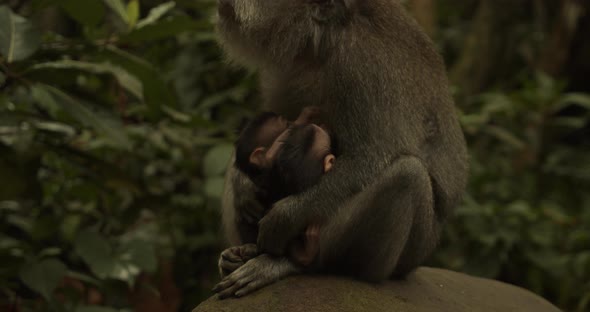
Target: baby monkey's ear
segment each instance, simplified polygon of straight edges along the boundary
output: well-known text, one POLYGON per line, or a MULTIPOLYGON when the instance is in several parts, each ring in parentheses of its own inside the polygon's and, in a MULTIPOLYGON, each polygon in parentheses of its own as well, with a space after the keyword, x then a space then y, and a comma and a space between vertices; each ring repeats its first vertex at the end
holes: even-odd
POLYGON ((257 147, 250 155, 249 159, 250 163, 260 168, 264 167, 266 164, 265 153, 266 155, 266 148, 262 147, 257 147))
POLYGON ((312 6, 312 15, 314 20, 319 23, 327 23, 336 20, 336 21, 341 20, 346 17, 348 11, 352 5, 353 2, 358 0, 307 0, 312 6))
POLYGON ((331 170, 334 164, 336 157, 335 159, 335 155, 331 154, 325 156, 323 161, 324 163, 324 173, 326 173, 331 170))

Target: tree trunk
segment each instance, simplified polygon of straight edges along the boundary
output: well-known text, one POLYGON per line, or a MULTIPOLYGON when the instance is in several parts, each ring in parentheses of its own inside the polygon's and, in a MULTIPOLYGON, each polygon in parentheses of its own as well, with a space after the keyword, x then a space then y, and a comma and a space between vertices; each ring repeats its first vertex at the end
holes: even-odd
POLYGON ((547 43, 541 53, 538 62, 538 68, 543 71, 553 76, 557 76, 563 72, 571 53, 572 45, 582 18, 585 12, 584 4, 582 0, 562 0, 560 12, 555 22, 547 43))
POLYGON ((458 60, 450 71, 451 81, 457 86, 460 93, 467 96, 478 93, 490 87, 497 77, 502 77, 504 71, 514 72, 509 68, 517 47, 513 37, 514 25, 522 20, 521 13, 529 7, 527 1, 521 0, 482 0, 476 12, 470 28, 471 30, 465 41, 464 47, 458 60))

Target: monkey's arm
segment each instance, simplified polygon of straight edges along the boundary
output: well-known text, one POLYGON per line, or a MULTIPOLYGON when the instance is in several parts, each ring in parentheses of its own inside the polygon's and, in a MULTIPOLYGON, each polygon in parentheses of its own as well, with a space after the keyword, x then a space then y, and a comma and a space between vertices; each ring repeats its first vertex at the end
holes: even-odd
POLYGON ((222 202, 222 220, 226 237, 231 246, 236 246, 249 243, 256 243, 258 232, 258 223, 266 213, 267 207, 258 200, 257 195, 258 187, 243 173, 234 167, 233 160, 227 171, 224 189, 224 194, 222 202))
POLYGON ((390 162, 385 158, 370 160, 366 157, 347 157, 343 155, 337 159, 333 169, 324 176, 317 185, 298 195, 288 197, 276 203, 273 207, 259 223, 259 232, 257 244, 261 253, 269 253, 273 255, 284 255, 288 244, 299 233, 303 232, 306 226, 313 223, 324 222, 336 214, 339 208, 345 201, 361 191, 366 186, 370 184, 379 173, 387 167, 390 162))
POLYGON ((227 169, 222 202, 222 221, 226 238, 231 247, 224 250, 220 255, 218 262, 218 268, 222 278, 233 272, 249 260, 258 255, 257 246, 255 245, 258 233, 258 223, 265 213, 266 207, 260 202, 256 196, 258 189, 254 183, 244 174, 235 168, 233 158, 227 169))

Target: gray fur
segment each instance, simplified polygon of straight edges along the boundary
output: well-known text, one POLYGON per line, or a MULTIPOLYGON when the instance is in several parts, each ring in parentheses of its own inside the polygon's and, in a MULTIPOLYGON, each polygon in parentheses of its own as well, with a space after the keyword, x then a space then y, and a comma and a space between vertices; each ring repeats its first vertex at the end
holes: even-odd
MULTIPOLYGON (((327 112, 328 123, 339 139, 341 153, 332 170, 323 177, 319 184, 299 195, 286 198, 278 202, 259 223, 258 247, 265 257, 263 261, 250 261, 225 278, 218 290, 225 294, 244 294, 257 289, 251 286, 235 286, 250 283, 259 286, 301 270, 283 257, 288 243, 312 221, 323 223, 320 241, 320 256, 313 269, 317 271, 352 275, 361 279, 376 281, 403 275, 417 267, 431 254, 438 242, 442 225, 462 197, 467 178, 467 153, 463 135, 458 122, 443 63, 433 44, 396 0, 219 0, 235 7, 235 17, 221 17, 218 27, 222 43, 231 58, 236 62, 259 70, 265 109, 293 118, 304 106, 315 105, 327 112), (268 271, 261 265, 270 261, 281 263, 268 267, 280 268, 268 271)), ((236 199, 246 193, 241 190, 234 193, 236 199)), ((236 206, 226 205, 225 209, 239 210, 236 206)), ((229 190, 239 184, 226 184, 229 190)), ((235 224, 236 218, 225 223, 235 224)))

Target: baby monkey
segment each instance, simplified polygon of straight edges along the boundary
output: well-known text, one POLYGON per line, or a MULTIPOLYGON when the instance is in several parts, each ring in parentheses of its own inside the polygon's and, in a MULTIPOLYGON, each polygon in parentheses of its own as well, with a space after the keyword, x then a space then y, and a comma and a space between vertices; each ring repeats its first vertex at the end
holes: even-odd
MULTIPOLYGON (((331 169, 334 163, 336 156, 335 140, 328 130, 326 125, 321 122, 321 111, 316 107, 311 106, 303 109, 297 119, 291 122, 283 117, 271 112, 266 112, 257 116, 247 124, 236 142, 236 167, 250 178, 258 188, 257 199, 266 210, 264 214, 279 200, 288 196, 298 194, 317 183, 323 175, 331 169)), ((313 263, 319 252, 319 224, 309 224, 305 232, 290 243, 288 255, 291 261, 303 267, 308 267, 313 263)), ((254 243, 257 237, 253 237, 254 243)))

